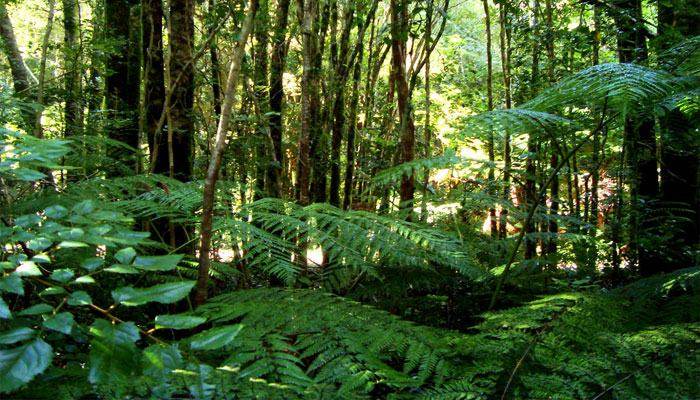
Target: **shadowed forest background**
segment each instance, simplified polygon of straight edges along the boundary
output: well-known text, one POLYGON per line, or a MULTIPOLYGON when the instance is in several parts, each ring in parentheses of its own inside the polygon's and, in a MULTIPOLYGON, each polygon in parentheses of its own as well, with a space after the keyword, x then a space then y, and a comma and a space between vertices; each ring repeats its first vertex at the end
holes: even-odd
POLYGON ((3 398, 100 399, 145 398, 298 399, 700 399, 700 2, 696 0, 427 0, 0 0, 0 350, 0 392, 3 398))

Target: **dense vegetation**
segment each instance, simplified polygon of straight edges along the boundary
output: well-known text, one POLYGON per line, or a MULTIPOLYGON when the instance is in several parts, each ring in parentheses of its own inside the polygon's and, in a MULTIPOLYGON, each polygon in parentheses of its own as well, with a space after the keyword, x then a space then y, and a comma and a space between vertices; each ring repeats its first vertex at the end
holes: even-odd
POLYGON ((481 2, 386 0, 260 0, 223 2, 183 0, 0 0, 0 88, 0 395, 4 398, 77 398, 494 399, 700 399, 700 196, 700 5, 697 0, 586 2, 540 0, 481 2))

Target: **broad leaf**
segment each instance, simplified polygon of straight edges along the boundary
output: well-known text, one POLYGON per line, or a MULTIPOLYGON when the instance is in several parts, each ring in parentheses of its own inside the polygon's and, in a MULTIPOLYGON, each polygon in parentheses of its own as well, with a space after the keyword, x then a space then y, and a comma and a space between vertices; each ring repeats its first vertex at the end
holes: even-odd
POLYGON ((66 334, 70 334, 72 328, 75 323, 74 319, 72 314, 68 312, 64 312, 54 315, 52 315, 44 320, 43 324, 46 328, 60 332, 66 334))
POLYGON ((64 283, 68 282, 74 275, 74 271, 67 269, 60 269, 53 271, 50 276, 51 279, 59 282, 64 283))
POLYGON ((165 380, 172 370, 182 368, 182 357, 178 349, 172 346, 164 346, 155 344, 150 346, 143 351, 143 360, 142 364, 143 368, 143 375, 155 378, 161 382, 165 380))
POLYGON ((49 366, 52 356, 52 350, 50 346, 41 339, 39 338, 30 343, 20 347, 0 351, 0 392, 10 392, 30 381, 37 375, 41 373, 49 366))
POLYGON ((22 284, 22 280, 17 272, 13 272, 13 273, 0 279, 0 289, 8 292, 20 295, 24 295, 24 292, 22 284))
POLYGON ((206 318, 197 316, 179 314, 181 315, 160 315, 155 318, 156 328, 185 329, 190 329, 202 324, 206 322, 206 318))
POLYGON ((81 267, 89 271, 91 271, 95 270, 104 264, 104 259, 96 257, 92 257, 94 258, 88 258, 82 261, 80 265, 81 265, 81 267))
POLYGON ((104 271, 115 273, 124 274, 138 274, 139 272, 138 270, 128 265, 122 264, 113 264, 113 265, 109 267, 104 269, 104 271))
POLYGON ((82 291, 78 291, 71 293, 67 302, 70 305, 75 306, 88 305, 92 304, 91 297, 86 292, 82 291))
POLYGON ((21 327, 12 329, 0 335, 0 344, 12 344, 32 338, 36 336, 36 332, 32 329, 25 327, 21 327))
POLYGON ((120 263, 124 264, 128 264, 132 262, 132 261, 136 255, 136 251, 131 247, 127 247, 120 250, 114 255, 115 259, 120 263))
POLYGON ((183 282, 178 282, 162 284, 147 288, 139 289, 131 287, 124 287, 112 291, 112 296, 116 302, 121 303, 127 306, 134 306, 144 304, 150 302, 156 302, 169 304, 177 302, 186 296, 195 285, 196 281, 185 281, 183 282))
POLYGON ((27 247, 32 250, 37 251, 42 251, 48 248, 52 245, 52 241, 44 237, 38 237, 36 238, 31 240, 27 242, 27 247))
POLYGON ((41 276, 42 274, 34 262, 30 261, 26 261, 16 268, 18 269, 14 270, 17 272, 19 276, 41 276))
POLYGON ((99 319, 90 327, 90 331, 95 337, 91 343, 89 357, 90 366, 89 381, 94 384, 113 383, 123 382, 131 376, 138 375, 138 358, 135 343, 139 338, 139 330, 133 322, 127 322, 115 325, 105 320, 99 319))
POLYGON ((57 287, 51 287, 46 289, 39 293, 40 296, 50 295, 65 294, 68 292, 63 288, 59 286, 55 286, 57 287))
POLYGON ((89 213, 95 209, 94 201, 90 200, 86 200, 82 202, 75 205, 71 210, 74 214, 81 215, 83 215, 89 213))
POLYGON ((69 210, 62 206, 58 205, 48 207, 44 210, 44 214, 49 218, 57 219, 65 217, 69 212, 69 210))
POLYGON ((35 315, 47 313, 53 311, 53 307, 49 305, 44 303, 40 303, 29 307, 17 313, 17 315, 35 315))
POLYGON ((14 169, 12 171, 16 179, 24 181, 35 181, 46 177, 46 175, 36 170, 28 169, 14 169))
POLYGON ((157 256, 146 256, 136 257, 132 265, 137 268, 144 270, 155 271, 168 271, 174 269, 182 259, 183 255, 179 254, 173 254, 175 255, 157 256))
POLYGON ((212 350, 220 348, 228 344, 233 341, 243 327, 243 325, 238 324, 236 325, 232 325, 214 328, 196 335, 192 337, 190 344, 191 349, 196 350, 212 350))
POLYGON ((0 318, 4 319, 8 319, 12 318, 12 315, 10 310, 8 306, 2 298, 0 296, 0 318))

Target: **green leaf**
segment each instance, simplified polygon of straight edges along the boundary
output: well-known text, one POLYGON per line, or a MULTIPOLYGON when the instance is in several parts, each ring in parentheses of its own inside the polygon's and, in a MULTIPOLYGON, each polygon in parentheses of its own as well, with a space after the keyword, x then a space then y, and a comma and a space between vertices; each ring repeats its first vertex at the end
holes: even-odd
POLYGON ((40 303, 29 307, 17 313, 17 315, 34 315, 48 313, 53 311, 53 307, 49 305, 44 303, 40 303))
POLYGON ((37 375, 41 373, 49 366, 52 356, 52 350, 50 346, 38 337, 37 339, 26 345, 16 348, 0 351, 0 392, 10 392, 29 382, 37 375))
POLYGON ((179 254, 173 254, 175 255, 157 256, 146 256, 136 257, 133 263, 134 267, 144 270, 155 271, 168 271, 174 269, 182 259, 183 255, 179 254))
POLYGON ((15 271, 20 276, 41 276, 42 274, 34 262, 30 261, 26 261, 19 266, 15 271))
POLYGON ((75 214, 80 215, 84 215, 94 210, 95 208, 94 202, 91 200, 86 200, 84 201, 79 203, 72 207, 71 211, 75 214))
POLYGON ((8 306, 2 298, 0 296, 0 318, 7 319, 11 319, 12 317, 11 312, 8 306))
POLYGON ((51 315, 43 321, 43 325, 47 328, 53 330, 66 334, 70 334, 72 328, 75 323, 74 318, 72 314, 68 312, 64 312, 55 315, 51 315))
POLYGON ((178 282, 162 284, 147 288, 140 289, 131 287, 124 287, 112 291, 112 296, 116 302, 121 303, 127 306, 134 306, 144 304, 148 302, 156 302, 169 304, 177 302, 186 296, 195 285, 196 281, 185 281, 183 282, 178 282))
POLYGON ((53 271, 50 276, 50 279, 63 283, 65 283, 69 280, 75 275, 73 271, 68 269, 59 269, 53 271))
POLYGON ((42 219, 36 214, 26 214, 28 215, 23 215, 15 219, 15 225, 22 228, 33 227, 37 226, 42 219))
POLYGON ((46 238, 42 237, 38 237, 36 238, 28 241, 27 243, 27 247, 32 250, 37 251, 42 251, 48 248, 52 245, 52 241, 46 238))
POLYGON ((71 284, 95 284, 96 282, 94 278, 86 275, 87 276, 81 276, 74 280, 71 284))
POLYGON ((156 328, 185 329, 190 329, 202 324, 207 320, 206 318, 197 316, 180 314, 181 315, 171 315, 168 314, 156 316, 155 320, 156 324, 156 328))
POLYGON ((138 270, 134 268, 129 265, 121 264, 113 264, 113 265, 109 267, 104 269, 104 271, 122 274, 138 274, 139 272, 138 270))
POLYGON ((89 246, 87 244, 83 242, 71 241, 63 241, 59 243, 57 247, 60 248, 74 248, 85 247, 89 246))
POLYGON ((69 214, 69 210, 62 206, 58 205, 55 205, 48 207, 44 210, 44 214, 49 218, 55 219, 59 219, 64 217, 69 214))
POLYGON ((74 241, 79 240, 83 238, 85 234, 84 230, 79 228, 71 228, 71 229, 61 232, 58 233, 58 236, 62 239, 68 241, 74 241))
POLYGON ((228 344, 233 341, 243 327, 240 323, 236 325, 232 325, 214 328, 196 335, 191 338, 190 347, 193 350, 212 350, 220 348, 228 344))
POLYGON ((0 279, 0 289, 14 294, 23 295, 24 291, 22 285, 22 281, 19 274, 16 272, 11 273, 11 274, 0 279))
POLYGON ((89 271, 91 271, 95 270, 104 264, 104 259, 97 257, 93 257, 95 258, 88 258, 82 261, 80 265, 83 268, 89 271))
POLYGON ((90 328, 91 333, 95 336, 91 343, 89 357, 89 381, 94 384, 113 383, 122 383, 130 377, 139 374, 137 351, 135 343, 139 338, 139 330, 133 322, 127 322, 115 325, 105 320, 99 319, 94 322, 90 328))
POLYGON ((103 224, 96 226, 89 229, 89 232, 94 235, 103 236, 112 230, 113 228, 111 225, 107 224, 103 224))
POLYGON ((55 286, 57 287, 51 287, 46 289, 39 293, 40 296, 51 295, 62 294, 66 294, 67 292, 65 289, 59 286, 55 286))
POLYGON ((142 364, 143 368, 143 375, 155 378, 161 382, 165 381, 171 371, 182 367, 182 357, 178 349, 172 346, 163 346, 158 344, 154 344, 143 350, 143 360, 142 364))
POLYGON ((46 254, 38 254, 33 257, 32 257, 31 261, 35 262, 36 263, 50 263, 51 261, 48 255, 46 254))
POLYGON ((0 344, 12 344, 32 338, 36 337, 36 331, 32 329, 25 327, 20 327, 9 330, 0 335, 0 344))
POLYGON ((38 171, 30 169, 13 169, 12 171, 14 174, 16 179, 24 181, 34 181, 39 180, 47 176, 46 175, 38 171))
POLYGON ((90 297, 86 292, 82 291, 77 291, 70 294, 67 303, 72 306, 76 306, 89 305, 93 303, 90 297))
POLYGON ((215 385, 211 383, 214 373, 214 369, 210 366, 203 364, 197 364, 194 372, 192 372, 184 374, 184 380, 187 387, 190 392, 190 394, 196 398, 212 398, 214 393, 215 385))
POLYGON ((126 264, 130 264, 136 255, 136 251, 131 247, 127 247, 120 250, 115 254, 115 258, 119 263, 126 264))

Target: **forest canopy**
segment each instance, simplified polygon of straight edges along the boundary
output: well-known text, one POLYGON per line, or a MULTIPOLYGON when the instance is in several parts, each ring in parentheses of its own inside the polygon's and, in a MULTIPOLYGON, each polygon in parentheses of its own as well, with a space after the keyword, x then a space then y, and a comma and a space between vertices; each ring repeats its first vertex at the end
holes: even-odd
POLYGON ((688 399, 700 397, 700 1, 410 0, 0 0, 0 394, 1 398, 104 399, 140 398, 263 399, 688 399))

